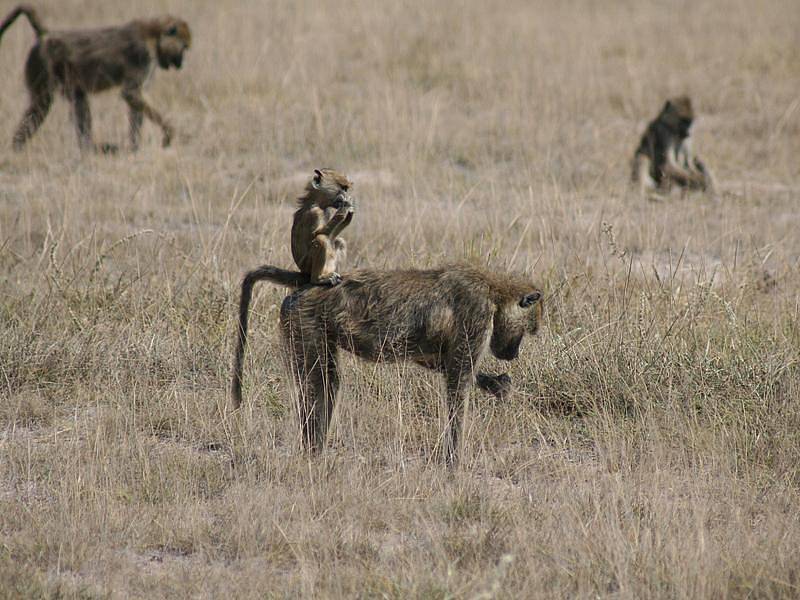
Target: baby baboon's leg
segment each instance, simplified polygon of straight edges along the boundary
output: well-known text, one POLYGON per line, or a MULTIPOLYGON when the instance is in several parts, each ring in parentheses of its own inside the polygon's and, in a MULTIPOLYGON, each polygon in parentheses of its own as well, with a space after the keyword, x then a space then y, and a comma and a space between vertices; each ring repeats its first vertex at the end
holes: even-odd
POLYGON ((13 148, 17 151, 21 150, 24 145, 27 141, 38 129, 46 118, 53 101, 53 96, 52 91, 46 88, 31 91, 31 95, 30 104, 22 118, 18 127, 13 137, 13 148))
POLYGON ((336 263, 337 253, 334 244, 327 235, 317 235, 313 241, 309 252, 311 256, 311 265, 310 282, 317 284, 337 285, 342 279, 336 271, 337 264, 336 263))

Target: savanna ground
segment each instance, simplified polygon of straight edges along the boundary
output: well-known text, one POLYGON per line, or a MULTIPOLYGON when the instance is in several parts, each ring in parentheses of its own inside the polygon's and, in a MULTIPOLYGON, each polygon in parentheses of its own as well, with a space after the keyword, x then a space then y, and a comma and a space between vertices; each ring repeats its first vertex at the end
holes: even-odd
MULTIPOLYGON (((800 8, 795 1, 635 2, 274 2, 41 0, 41 16, 55 28, 106 24, 166 11, 186 16, 196 37, 183 71, 157 74, 147 92, 179 131, 173 149, 160 149, 158 128, 146 123, 143 149, 136 155, 81 158, 63 100, 22 155, 10 152, 11 135, 26 102, 21 66, 33 36, 26 22, 16 23, 0 45, 0 328, 0 597, 578 597, 771 598, 800 596, 800 262, 800 8), (442 426, 440 381, 415 367, 344 361, 345 383, 326 455, 311 460, 300 452, 289 387, 280 359, 276 323, 283 291, 267 284, 258 289, 245 374, 246 405, 238 415, 225 412, 235 312, 242 271, 265 262, 289 267, 288 233, 293 203, 313 167, 338 166, 353 178, 360 209, 347 233, 351 267, 431 266, 463 259, 530 274, 546 291, 546 325, 509 367, 517 389, 504 403, 474 392, 462 467, 450 473, 434 458, 442 426), (720 180, 720 198, 674 195, 660 203, 640 199, 627 187, 628 161, 643 128, 668 95, 690 92, 698 110, 695 146, 720 180)), ((93 99, 96 139, 124 142, 128 117, 116 93, 93 99)))

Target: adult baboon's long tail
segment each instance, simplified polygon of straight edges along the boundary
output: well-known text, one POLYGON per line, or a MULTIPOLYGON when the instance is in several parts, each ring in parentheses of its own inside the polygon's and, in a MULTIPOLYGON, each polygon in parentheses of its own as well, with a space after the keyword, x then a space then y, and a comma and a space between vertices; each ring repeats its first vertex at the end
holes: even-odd
POLYGON ((25 14, 36 34, 37 40, 40 40, 47 31, 40 21, 36 12, 31 6, 22 4, 24 5, 19 5, 13 10, 9 14, 0 26, 0 39, 4 33, 21 14, 25 14))
POLYGON ((256 282, 265 280, 280 285, 295 288, 308 284, 310 280, 310 275, 299 272, 282 269, 268 265, 264 265, 247 273, 243 279, 241 292, 239 314, 239 322, 231 390, 234 410, 242 404, 242 377, 244 354, 247 338, 248 319, 249 305, 251 301, 253 287, 256 282))

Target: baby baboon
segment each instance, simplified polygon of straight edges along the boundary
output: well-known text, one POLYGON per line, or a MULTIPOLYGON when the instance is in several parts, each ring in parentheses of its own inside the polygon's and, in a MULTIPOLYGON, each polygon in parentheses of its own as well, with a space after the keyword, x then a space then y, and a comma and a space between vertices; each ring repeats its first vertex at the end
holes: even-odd
POLYGON ((666 101, 661 113, 648 126, 635 153, 632 165, 632 179, 639 187, 641 192, 668 191, 673 184, 689 189, 699 189, 713 193, 713 182, 711 174, 700 159, 694 156, 691 149, 690 128, 695 117, 690 98, 681 96, 666 101))
MULTIPOLYGON (((339 385, 338 352, 339 347, 372 362, 413 361, 444 376, 447 394, 448 424, 444 440, 445 458, 449 465, 455 462, 461 426, 461 416, 470 385, 477 380, 478 384, 504 387, 509 379, 507 375, 495 376, 478 373, 478 367, 487 350, 501 360, 516 359, 524 335, 537 333, 542 313, 541 292, 527 281, 469 266, 451 266, 434 270, 381 271, 361 270, 352 272, 336 287, 304 286, 287 296, 281 307, 280 324, 288 362, 299 391, 299 411, 304 447, 318 451, 324 444, 339 385)), ((253 283, 260 279, 292 287, 298 283, 298 274, 266 265, 248 274, 243 281, 239 333, 232 388, 234 407, 241 404, 241 368, 247 324, 247 311, 253 283)))
POLYGON ((314 175, 306 186, 305 195, 298 199, 298 208, 294 214, 291 237, 291 249, 294 260, 301 272, 310 276, 310 282, 316 284, 337 285, 342 279, 335 269, 343 263, 346 252, 346 242, 337 236, 351 223, 355 208, 348 191, 352 185, 345 175, 331 169, 314 170, 314 175))
POLYGON ((135 151, 138 147, 141 127, 145 116, 162 128, 162 145, 169 146, 174 130, 161 115, 144 100, 141 87, 152 72, 155 61, 162 69, 181 68, 184 51, 191 46, 190 28, 183 20, 170 16, 144 20, 135 20, 121 26, 98 29, 50 32, 41 23, 33 9, 26 5, 20 5, 11 12, 0 27, 0 37, 21 13, 27 17, 36 34, 37 40, 29 53, 25 67, 25 78, 30 97, 30 103, 13 137, 13 148, 19 151, 41 125, 49 112, 55 91, 59 88, 72 104, 80 149, 116 152, 116 146, 109 144, 93 145, 88 94, 120 86, 122 96, 130 110, 130 142, 135 151))

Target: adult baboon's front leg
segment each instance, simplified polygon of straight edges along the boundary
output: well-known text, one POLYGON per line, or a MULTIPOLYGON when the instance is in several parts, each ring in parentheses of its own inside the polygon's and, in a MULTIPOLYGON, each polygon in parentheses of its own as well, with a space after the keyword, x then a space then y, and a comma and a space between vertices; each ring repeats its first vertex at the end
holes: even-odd
POLYGON ((458 446, 460 442, 462 426, 468 398, 469 390, 472 379, 472 371, 464 369, 446 374, 446 388, 447 422, 443 441, 443 445, 445 461, 448 466, 455 466, 458 461, 458 446))
POLYGON ((174 134, 172 126, 152 107, 146 102, 139 87, 125 88, 122 93, 123 98, 129 106, 132 111, 137 111, 161 127, 163 136, 162 139, 162 147, 168 147, 174 134))

